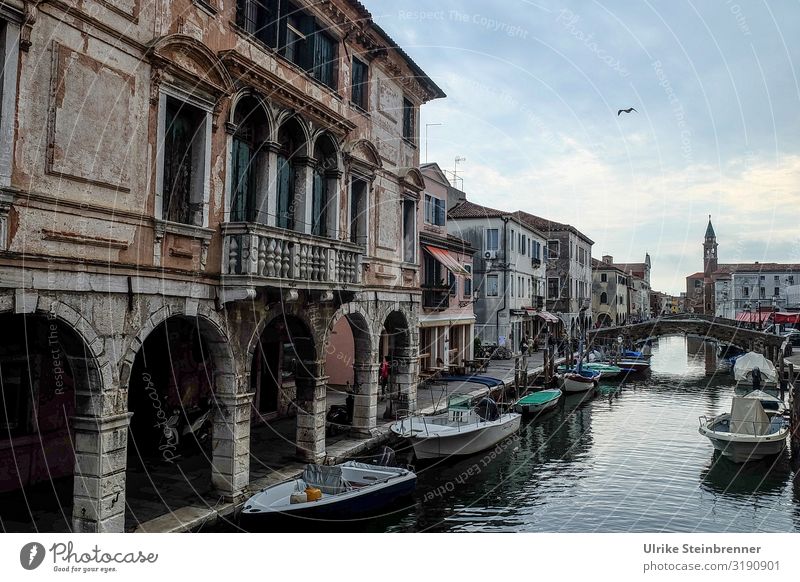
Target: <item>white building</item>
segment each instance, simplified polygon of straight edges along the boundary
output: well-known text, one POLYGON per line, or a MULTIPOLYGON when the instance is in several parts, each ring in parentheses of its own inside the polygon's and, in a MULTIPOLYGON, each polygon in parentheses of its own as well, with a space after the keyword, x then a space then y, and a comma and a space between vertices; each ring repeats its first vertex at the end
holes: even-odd
POLYGON ((496 343, 517 351, 523 334, 535 339, 547 320, 552 322, 555 318, 544 312, 545 268, 544 254, 546 238, 539 230, 524 220, 524 213, 503 211, 481 206, 465 200, 452 208, 449 214, 448 232, 470 242, 475 250, 474 275, 479 297, 475 304, 476 334, 484 343, 496 343))
POLYGON ((746 312, 755 313, 770 308, 781 310, 795 306, 799 303, 794 297, 792 288, 800 286, 800 264, 761 263, 757 262, 745 264, 720 264, 715 279, 715 315, 732 319, 746 312))

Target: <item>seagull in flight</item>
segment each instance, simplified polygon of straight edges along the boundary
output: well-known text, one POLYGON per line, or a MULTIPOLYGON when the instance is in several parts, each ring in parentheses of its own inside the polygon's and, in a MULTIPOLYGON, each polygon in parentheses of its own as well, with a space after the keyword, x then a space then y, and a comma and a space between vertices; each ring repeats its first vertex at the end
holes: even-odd
POLYGON ((622 109, 618 110, 618 117, 621 113, 625 112, 624 113, 638 112, 632 107, 627 109, 622 109))

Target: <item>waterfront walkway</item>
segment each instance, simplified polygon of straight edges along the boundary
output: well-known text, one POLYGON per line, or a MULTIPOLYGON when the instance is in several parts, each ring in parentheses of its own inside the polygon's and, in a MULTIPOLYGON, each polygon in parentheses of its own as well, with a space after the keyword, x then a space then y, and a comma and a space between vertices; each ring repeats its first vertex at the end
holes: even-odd
MULTIPOLYGON (((199 530, 223 520, 232 520, 235 512, 241 503, 223 501, 212 494, 208 466, 206 462, 182 464, 179 472, 172 468, 169 475, 161 474, 158 468, 149 467, 127 488, 128 501, 134 501, 138 511, 134 518, 129 510, 129 520, 139 524, 128 528, 138 532, 179 532, 199 530)), ((296 459, 294 446, 295 418, 288 418, 266 423, 253 423, 251 431, 250 493, 298 475, 306 464, 296 459)), ((391 440, 390 421, 382 418, 386 402, 379 402, 377 425, 370 438, 358 438, 345 434, 327 437, 325 462, 329 464, 340 463, 350 458, 362 456, 391 440)), ((448 396, 463 394, 475 399, 486 395, 491 389, 481 384, 462 381, 442 383, 419 388, 417 394, 418 413, 428 415, 445 410, 448 396)), ((503 383, 503 393, 513 388, 515 360, 491 360, 487 370, 480 375, 498 378, 503 383)), ((543 371, 543 353, 537 352, 529 355, 527 368, 529 381, 543 371)), ((330 388, 326 405, 343 404, 346 397, 344 392, 330 388)))

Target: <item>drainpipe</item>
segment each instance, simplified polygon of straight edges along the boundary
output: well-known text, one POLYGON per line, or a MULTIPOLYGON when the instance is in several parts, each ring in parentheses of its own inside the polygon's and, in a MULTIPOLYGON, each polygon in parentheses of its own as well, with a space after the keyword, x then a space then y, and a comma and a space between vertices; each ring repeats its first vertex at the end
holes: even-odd
POLYGON ((496 311, 496 328, 498 335, 499 340, 499 315, 500 311, 505 310, 507 305, 507 295, 508 291, 507 287, 508 265, 508 243, 506 233, 507 235, 507 223, 511 217, 505 216, 502 219, 504 223, 503 228, 503 265, 504 263, 503 272, 503 288, 504 290, 502 307, 496 311))

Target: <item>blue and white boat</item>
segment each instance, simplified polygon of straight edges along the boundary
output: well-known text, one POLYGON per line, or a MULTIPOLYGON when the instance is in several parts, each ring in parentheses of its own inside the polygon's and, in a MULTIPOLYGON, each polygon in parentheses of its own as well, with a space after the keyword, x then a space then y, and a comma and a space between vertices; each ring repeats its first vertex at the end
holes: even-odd
POLYGON ((359 516, 370 515, 385 509, 399 500, 412 494, 416 487, 416 473, 404 468, 370 465, 353 461, 331 466, 308 464, 302 474, 293 479, 263 489, 249 499, 241 512, 241 526, 250 532, 268 528, 289 518, 324 520, 327 526, 336 521, 344 522, 359 516))

